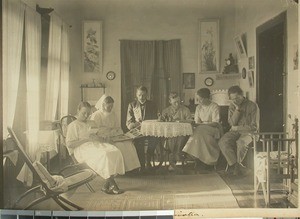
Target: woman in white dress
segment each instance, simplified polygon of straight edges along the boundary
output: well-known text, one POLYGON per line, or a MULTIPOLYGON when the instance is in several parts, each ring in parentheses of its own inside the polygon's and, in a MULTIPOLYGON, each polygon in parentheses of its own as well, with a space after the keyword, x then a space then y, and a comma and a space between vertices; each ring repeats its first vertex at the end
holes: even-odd
POLYGON ((66 142, 68 150, 70 155, 74 155, 75 159, 80 163, 85 163, 99 175, 105 179, 106 179, 106 182, 101 190, 106 193, 111 194, 119 194, 123 192, 123 191, 119 189, 114 179, 117 174, 124 174, 125 171, 123 158, 121 152, 114 146, 110 144, 103 142, 103 139, 96 134, 91 132, 91 127, 87 120, 90 115, 91 109, 91 105, 87 102, 81 102, 78 107, 77 114, 77 119, 68 125, 66 138, 66 142))
MULTIPOLYGON (((123 134, 122 129, 118 126, 118 122, 116 114, 112 111, 113 107, 114 101, 111 96, 103 95, 95 105, 97 111, 92 114, 91 120, 94 120, 98 128, 98 134, 108 139, 115 136, 123 134)), ((131 140, 127 140, 125 141, 114 142, 110 144, 112 144, 118 148, 121 152, 123 156, 125 168, 125 172, 130 171, 135 169, 140 168, 140 164, 136 150, 131 140)))
POLYGON ((183 149, 183 151, 199 159, 203 163, 210 166, 216 164, 220 153, 220 149, 218 145, 218 140, 221 136, 222 132, 222 128, 219 122, 220 116, 219 106, 215 103, 210 100, 210 90, 206 88, 203 88, 197 91, 197 97, 200 103, 196 108, 194 120, 197 126, 194 131, 192 136, 191 136, 186 144, 183 149))

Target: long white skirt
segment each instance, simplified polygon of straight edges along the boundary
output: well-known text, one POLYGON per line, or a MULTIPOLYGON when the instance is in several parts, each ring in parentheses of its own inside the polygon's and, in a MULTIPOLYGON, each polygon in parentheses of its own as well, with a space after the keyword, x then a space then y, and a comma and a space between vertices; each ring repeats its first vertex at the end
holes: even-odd
POLYGON ((77 161, 81 163, 85 162, 91 168, 99 175, 105 179, 106 179, 113 175, 120 174, 124 174, 125 172, 124 162, 122 154, 116 147, 112 145, 107 143, 93 142, 87 142, 74 149, 74 155, 77 161))
POLYGON ((197 158, 203 162, 208 165, 212 165, 216 164, 220 153, 220 149, 218 145, 218 140, 217 140, 220 136, 220 132, 218 128, 209 126, 207 125, 201 125, 195 128, 193 135, 189 137, 189 139, 185 146, 184 145, 183 151, 197 158))
POLYGON ((127 140, 129 141, 115 142, 114 144, 121 152, 123 156, 125 168, 125 171, 128 171, 133 170, 140 167, 140 164, 139 159, 137 154, 136 149, 132 142, 133 141, 127 140))

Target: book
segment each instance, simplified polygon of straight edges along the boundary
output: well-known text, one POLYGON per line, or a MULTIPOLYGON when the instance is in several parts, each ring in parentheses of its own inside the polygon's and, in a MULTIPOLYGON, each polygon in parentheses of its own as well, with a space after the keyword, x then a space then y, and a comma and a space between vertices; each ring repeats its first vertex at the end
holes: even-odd
POLYGON ((122 141, 131 140, 142 136, 141 132, 140 131, 138 126, 137 128, 135 128, 123 134, 111 137, 111 140, 114 142, 118 142, 122 141))

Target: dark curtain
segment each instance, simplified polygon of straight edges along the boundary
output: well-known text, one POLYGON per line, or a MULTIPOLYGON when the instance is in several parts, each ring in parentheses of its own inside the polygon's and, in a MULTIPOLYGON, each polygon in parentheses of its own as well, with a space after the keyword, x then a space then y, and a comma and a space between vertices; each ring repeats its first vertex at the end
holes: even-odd
POLYGON ((147 86, 149 96, 157 105, 160 112, 166 107, 168 102, 168 95, 170 91, 176 91, 181 95, 182 91, 181 70, 181 59, 180 40, 158 41, 145 41, 125 40, 121 40, 120 50, 121 68, 121 120, 122 128, 126 131, 126 126, 125 124, 127 109, 129 103, 134 100, 135 96, 136 88, 141 85, 147 86))

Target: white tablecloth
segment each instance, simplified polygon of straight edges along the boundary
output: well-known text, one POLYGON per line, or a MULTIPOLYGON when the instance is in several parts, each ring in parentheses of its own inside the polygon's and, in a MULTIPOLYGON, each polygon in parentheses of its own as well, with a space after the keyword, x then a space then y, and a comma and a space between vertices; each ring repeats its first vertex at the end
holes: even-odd
POLYGON ((145 136, 163 137, 168 138, 180 136, 183 136, 192 135, 193 131, 192 127, 190 123, 170 122, 160 122, 156 120, 147 120, 142 122, 141 127, 141 133, 145 136))
POLYGON ((56 130, 40 130, 38 134, 38 144, 40 148, 39 147, 40 152, 49 152, 53 150, 56 150, 54 151, 58 152, 58 144, 59 134, 60 134, 58 129, 56 130))

